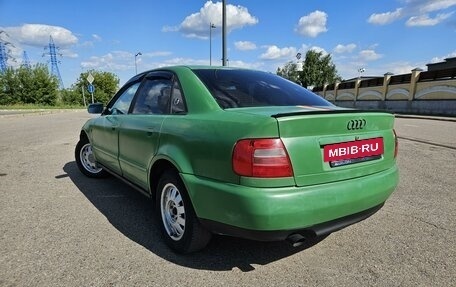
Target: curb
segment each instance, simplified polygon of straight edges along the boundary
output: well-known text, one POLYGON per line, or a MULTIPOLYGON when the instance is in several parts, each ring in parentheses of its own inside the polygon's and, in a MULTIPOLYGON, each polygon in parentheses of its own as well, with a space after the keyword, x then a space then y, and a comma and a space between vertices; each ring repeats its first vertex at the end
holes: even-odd
POLYGON ((400 118, 417 119, 436 120, 441 121, 456 122, 456 117, 443 117, 435 116, 417 115, 412 115, 398 114, 394 114, 396 118, 400 118))
POLYGON ((42 109, 38 110, 0 110, 0 114, 0 118, 23 117, 30 116, 35 116, 53 114, 69 112, 76 112, 85 111, 85 109, 55 109, 49 110, 42 109), (5 114, 1 114, 3 112, 9 112, 5 114))

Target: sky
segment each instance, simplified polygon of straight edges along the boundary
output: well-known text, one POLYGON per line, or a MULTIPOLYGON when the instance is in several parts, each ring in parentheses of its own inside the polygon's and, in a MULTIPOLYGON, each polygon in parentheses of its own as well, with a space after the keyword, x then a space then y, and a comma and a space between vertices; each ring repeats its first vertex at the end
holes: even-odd
MULTIPOLYGON (((297 52, 303 55, 311 49, 330 55, 340 76, 344 79, 360 76, 381 76, 388 72, 396 74, 410 73, 411 69, 420 68, 426 71, 426 64, 438 62, 450 57, 456 57, 456 0, 343 0, 285 0, 281 1, 239 0, 227 0, 227 53, 228 65, 274 72, 290 61, 297 61, 297 52)), ((42 0, 0 0, 0 38, 6 45, 9 57, 7 64, 17 68, 23 61, 25 51, 31 64, 49 63, 49 40, 51 35, 58 50, 59 69, 65 88, 71 88, 81 73, 92 69, 114 73, 120 78, 120 86, 136 73, 159 67, 174 65, 208 65, 211 45, 212 65, 221 65, 222 53, 222 2, 187 0, 136 0, 132 2, 111 0, 46 1, 42 0), (216 27, 211 29, 211 22, 216 27)))

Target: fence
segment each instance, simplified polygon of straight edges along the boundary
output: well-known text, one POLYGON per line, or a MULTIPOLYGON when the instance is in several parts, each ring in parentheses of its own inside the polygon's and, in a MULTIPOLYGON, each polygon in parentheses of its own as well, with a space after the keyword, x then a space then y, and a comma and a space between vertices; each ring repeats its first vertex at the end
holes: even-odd
POLYGON ((410 74, 395 75, 388 73, 381 77, 367 78, 369 79, 359 78, 355 80, 326 85, 323 87, 315 87, 313 91, 328 100, 340 106, 368 109, 380 109, 403 113, 430 114, 456 116, 456 68, 451 68, 432 71, 423 71, 420 69, 413 69, 410 74))

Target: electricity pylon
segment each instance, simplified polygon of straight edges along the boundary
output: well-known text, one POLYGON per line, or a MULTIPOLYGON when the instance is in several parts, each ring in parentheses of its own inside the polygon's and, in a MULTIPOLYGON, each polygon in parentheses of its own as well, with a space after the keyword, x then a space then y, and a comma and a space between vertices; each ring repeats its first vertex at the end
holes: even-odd
POLYGON ((49 45, 45 47, 45 50, 48 50, 48 52, 44 53, 43 56, 49 55, 50 57, 51 70, 51 74, 55 76, 58 79, 59 83, 59 87, 64 90, 64 87, 62 79, 59 71, 58 64, 61 62, 57 60, 57 55, 62 56, 62 55, 63 54, 55 52, 60 49, 59 48, 55 46, 52 36, 50 36, 50 40, 49 45))

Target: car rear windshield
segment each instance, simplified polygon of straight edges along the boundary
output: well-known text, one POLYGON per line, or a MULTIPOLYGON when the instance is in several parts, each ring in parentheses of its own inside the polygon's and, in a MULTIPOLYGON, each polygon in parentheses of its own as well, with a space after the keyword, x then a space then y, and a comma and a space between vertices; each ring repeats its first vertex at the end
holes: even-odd
POLYGON ((260 71, 236 69, 196 69, 194 72, 206 86, 222 109, 233 108, 271 106, 333 106, 329 102, 305 88, 301 86, 274 74, 260 71))

